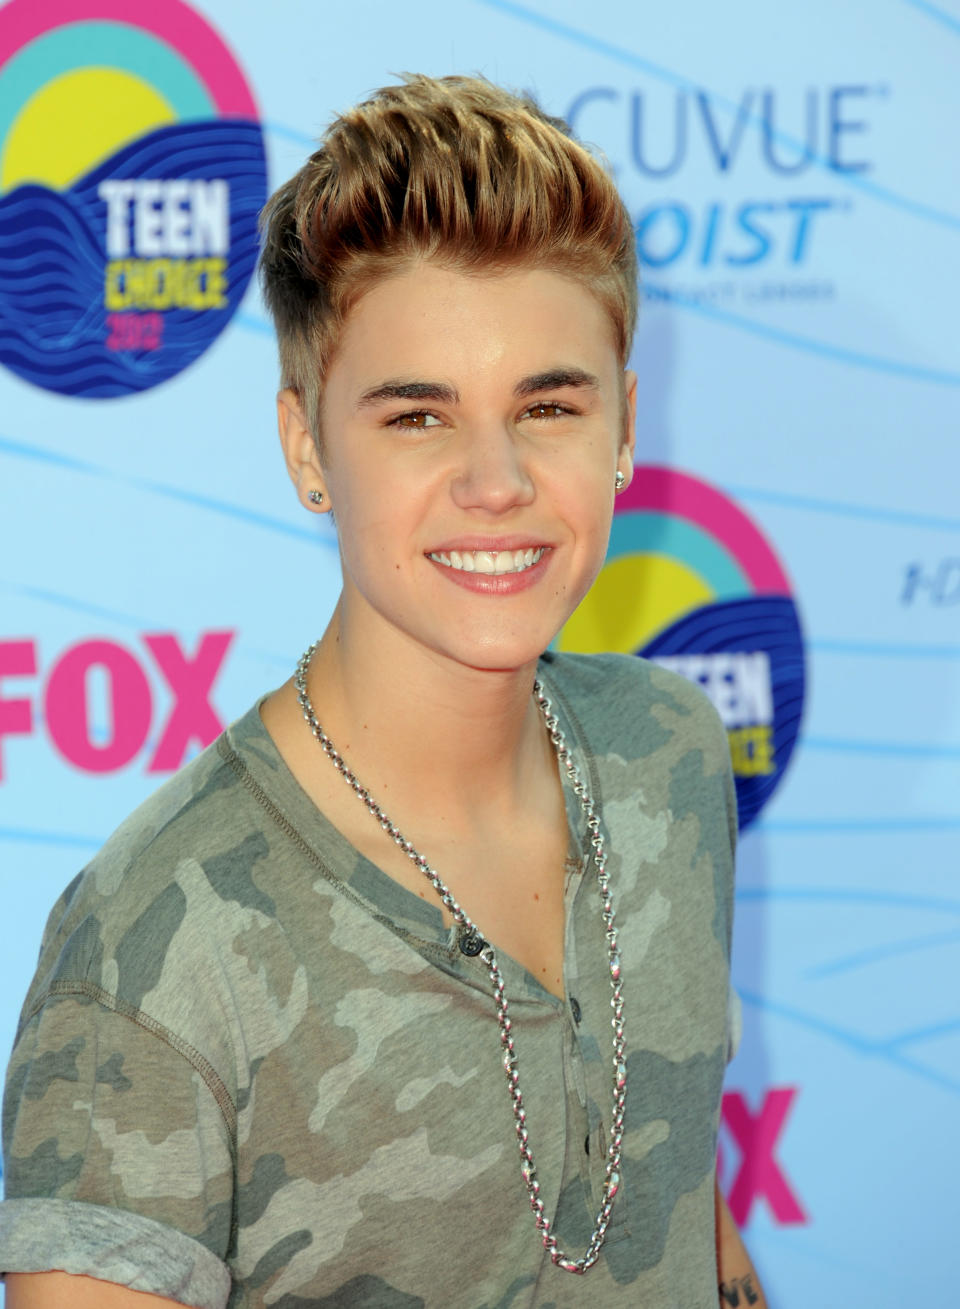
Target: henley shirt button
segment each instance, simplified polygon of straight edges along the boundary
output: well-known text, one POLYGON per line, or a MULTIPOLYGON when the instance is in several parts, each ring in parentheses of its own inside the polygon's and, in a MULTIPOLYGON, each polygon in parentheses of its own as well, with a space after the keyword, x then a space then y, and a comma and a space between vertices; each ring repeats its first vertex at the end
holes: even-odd
POLYGON ((479 955, 484 946, 484 940, 475 932, 466 931, 460 933, 458 940, 459 949, 465 956, 472 957, 479 955))
POLYGON ((582 1010, 576 997, 571 996, 569 999, 570 1008, 575 1022, 579 1025, 582 1017, 582 1010))

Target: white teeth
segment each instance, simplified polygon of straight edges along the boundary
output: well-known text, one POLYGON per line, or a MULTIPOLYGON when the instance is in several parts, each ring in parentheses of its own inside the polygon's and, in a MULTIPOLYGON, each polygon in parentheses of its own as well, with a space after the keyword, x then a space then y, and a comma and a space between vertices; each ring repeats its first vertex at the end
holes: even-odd
POLYGON ((456 570, 479 573, 487 575, 498 575, 521 572, 537 563, 543 555, 544 548, 509 551, 469 551, 431 552, 428 557, 446 566, 456 570))

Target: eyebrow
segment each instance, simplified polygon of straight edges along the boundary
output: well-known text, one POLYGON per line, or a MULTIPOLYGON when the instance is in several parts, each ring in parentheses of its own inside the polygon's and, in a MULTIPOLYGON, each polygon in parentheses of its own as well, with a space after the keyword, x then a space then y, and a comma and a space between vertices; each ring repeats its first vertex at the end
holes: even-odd
POLYGON ((387 400, 434 400, 453 405, 459 404, 460 396, 454 387, 441 382, 388 380, 361 393, 358 402, 358 408, 365 408, 387 400))
MULTIPOLYGON (((431 400, 454 405, 460 404, 460 395, 456 388, 448 384, 435 381, 407 381, 391 379, 363 391, 358 399, 358 408, 366 408, 389 400, 431 400)), ((519 381, 514 388, 514 395, 521 398, 545 391, 563 388, 600 389, 600 382, 596 376, 580 368, 561 366, 527 376, 519 381)))
POLYGON ((525 397, 538 392, 570 387, 599 390, 600 383, 597 377, 577 367, 557 367, 525 378, 518 382, 514 389, 514 394, 518 397, 525 397))

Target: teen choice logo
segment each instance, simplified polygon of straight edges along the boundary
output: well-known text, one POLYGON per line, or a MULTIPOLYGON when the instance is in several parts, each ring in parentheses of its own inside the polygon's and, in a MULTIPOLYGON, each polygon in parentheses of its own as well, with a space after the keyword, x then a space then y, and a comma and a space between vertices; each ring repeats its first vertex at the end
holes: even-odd
POLYGON ((631 486, 618 498, 606 563, 588 595, 560 633, 557 649, 584 652, 615 651, 640 655, 675 670, 701 686, 714 703, 727 729, 736 784, 741 829, 753 820, 778 784, 794 747, 800 723, 804 693, 804 657, 801 630, 788 579, 770 545, 745 513, 717 489, 690 475, 662 467, 638 466, 631 486))
POLYGON ((68 396, 107 398, 147 390, 183 370, 209 346, 236 312, 257 258, 257 215, 267 196, 263 136, 250 88, 227 47, 207 22, 181 0, 9 0, 0 13, 0 363, 31 383, 68 396))

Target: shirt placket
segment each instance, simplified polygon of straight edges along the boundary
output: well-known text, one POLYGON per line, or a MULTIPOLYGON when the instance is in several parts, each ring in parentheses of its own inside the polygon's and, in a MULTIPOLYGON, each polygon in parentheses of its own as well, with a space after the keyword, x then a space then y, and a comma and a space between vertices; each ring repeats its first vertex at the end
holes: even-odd
MULTIPOLYGON (((567 877, 565 965, 566 1013, 570 1039, 565 1043, 565 1074, 570 1118, 572 1130, 567 1152, 568 1182, 576 1158, 586 1197, 591 1197, 591 1226, 603 1200, 613 1087, 612 1072, 612 1036, 608 961, 605 952, 595 865, 590 838, 580 807, 566 786, 571 834, 571 869, 576 865, 576 873, 567 877)), ((607 1232, 608 1243, 624 1233, 627 1203, 622 1184, 607 1232)), ((575 749, 582 778, 588 777, 586 743, 580 739, 573 723, 564 722, 568 741, 575 749)), ((599 809, 601 796, 592 796, 599 809)))

